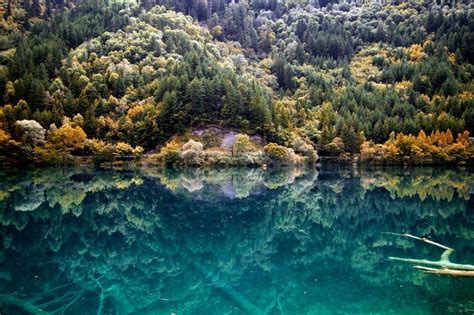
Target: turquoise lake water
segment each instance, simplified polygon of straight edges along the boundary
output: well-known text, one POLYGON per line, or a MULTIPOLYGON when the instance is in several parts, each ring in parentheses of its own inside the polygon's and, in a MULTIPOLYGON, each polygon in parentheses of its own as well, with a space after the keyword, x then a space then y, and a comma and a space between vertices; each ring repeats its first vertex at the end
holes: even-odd
POLYGON ((12 170, 0 172, 0 314, 309 314, 474 314, 474 278, 445 277, 422 273, 406 263, 388 260, 389 256, 438 260, 443 249, 412 239, 384 233, 406 233, 426 237, 455 249, 451 261, 474 265, 474 174, 466 169, 398 168, 359 169, 324 166, 320 169, 286 169, 267 171, 261 169, 199 170, 110 170, 74 169, 12 170))

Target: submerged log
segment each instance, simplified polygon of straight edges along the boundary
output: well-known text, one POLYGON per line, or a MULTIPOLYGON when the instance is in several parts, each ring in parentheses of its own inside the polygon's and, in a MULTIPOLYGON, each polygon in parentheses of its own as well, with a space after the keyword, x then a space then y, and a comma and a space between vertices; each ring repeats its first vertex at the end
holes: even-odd
POLYGON ((212 282, 216 289, 218 289, 223 293, 229 298, 233 300, 241 309, 250 314, 267 314, 264 311, 254 304, 249 300, 242 294, 224 282, 219 281, 218 277, 213 274, 209 271, 203 266, 195 262, 191 263, 204 277, 208 279, 212 282))
POLYGON ((418 269, 425 273, 447 276, 462 277, 474 277, 474 265, 454 263, 450 261, 449 257, 454 251, 454 249, 428 239, 419 237, 409 234, 388 233, 387 234, 411 238, 421 241, 440 248, 444 249, 438 261, 435 261, 423 259, 418 259, 395 257, 390 257, 387 259, 394 261, 399 261, 414 264, 414 268, 418 269), (439 268, 432 268, 437 267, 439 268))
POLYGON ((473 271, 474 273, 474 267, 473 265, 465 264, 460 264, 454 263, 447 261, 435 261, 420 259, 401 258, 399 257, 389 257, 389 260, 405 262, 413 264, 430 266, 450 269, 457 270, 473 271))
POLYGON ((12 306, 15 307, 28 314, 35 315, 40 315, 49 314, 51 313, 45 311, 38 307, 28 302, 10 295, 2 294, 0 294, 0 305, 12 306))
POLYGON ((474 271, 459 270, 455 270, 447 268, 443 268, 439 269, 426 267, 424 266, 414 266, 414 268, 421 270, 426 273, 428 273, 440 275, 454 276, 461 277, 474 277, 474 271))

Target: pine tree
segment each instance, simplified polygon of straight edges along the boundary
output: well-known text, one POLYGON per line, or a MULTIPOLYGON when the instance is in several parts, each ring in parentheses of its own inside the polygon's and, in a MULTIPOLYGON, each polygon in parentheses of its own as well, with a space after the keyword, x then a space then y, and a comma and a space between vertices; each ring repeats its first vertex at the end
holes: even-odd
POLYGON ((359 152, 360 148, 360 142, 358 138, 357 134, 352 127, 349 127, 345 126, 342 131, 341 136, 345 146, 345 151, 352 154, 359 152))

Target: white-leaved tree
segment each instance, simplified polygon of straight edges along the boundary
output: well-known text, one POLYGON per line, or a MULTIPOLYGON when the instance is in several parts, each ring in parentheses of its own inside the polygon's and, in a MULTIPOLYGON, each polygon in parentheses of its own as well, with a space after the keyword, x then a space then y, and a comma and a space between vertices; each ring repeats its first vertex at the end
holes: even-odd
POLYGON ((32 147, 46 143, 45 142, 45 137, 46 131, 37 121, 33 120, 22 120, 15 122, 21 136, 22 142, 23 143, 32 147))

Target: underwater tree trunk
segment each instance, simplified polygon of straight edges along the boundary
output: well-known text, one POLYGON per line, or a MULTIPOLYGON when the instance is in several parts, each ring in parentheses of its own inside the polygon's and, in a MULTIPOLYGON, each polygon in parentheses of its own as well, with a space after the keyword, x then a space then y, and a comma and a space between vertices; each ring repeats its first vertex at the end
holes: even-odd
POLYGON ((204 267, 197 263, 191 263, 204 277, 208 279, 212 282, 214 286, 239 305, 239 307, 250 314, 265 314, 265 312, 258 307, 249 300, 243 295, 228 285, 219 281, 215 276, 204 267))
POLYGON ((458 270, 449 269, 445 268, 442 269, 430 268, 422 266, 415 266, 415 268, 422 270, 427 273, 429 273, 441 275, 458 276, 467 277, 474 277, 474 271, 458 270))
POLYGON ((435 261, 423 259, 418 259, 395 257, 390 257, 387 259, 394 261, 398 261, 410 263, 416 265, 413 267, 426 273, 448 276, 463 277, 474 277, 474 265, 453 263, 449 259, 449 257, 455 250, 439 243, 437 243, 426 238, 422 238, 408 234, 386 233, 388 234, 411 238, 442 248, 444 251, 441 255, 439 260, 435 261), (431 268, 433 267, 439 267, 437 268, 431 268))
POLYGON ((16 307, 20 309, 28 314, 37 315, 42 314, 40 315, 51 314, 48 312, 44 311, 41 309, 32 304, 27 301, 22 300, 15 297, 3 294, 0 294, 0 305, 7 305, 16 307))

